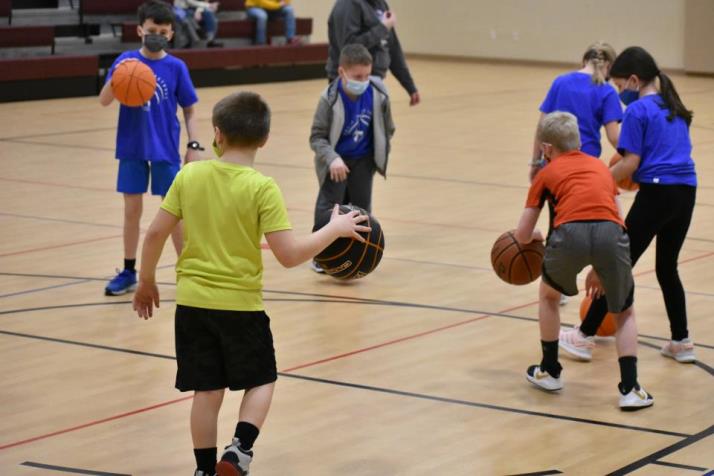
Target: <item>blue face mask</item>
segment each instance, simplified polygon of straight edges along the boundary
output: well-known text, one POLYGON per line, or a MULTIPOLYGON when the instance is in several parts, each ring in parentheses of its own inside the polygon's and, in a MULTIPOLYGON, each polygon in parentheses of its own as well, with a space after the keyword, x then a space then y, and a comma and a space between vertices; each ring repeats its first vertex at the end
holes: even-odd
POLYGON ((346 83, 345 88, 347 92, 356 96, 360 96, 366 91, 369 86, 369 80, 363 82, 350 79, 347 79, 346 83))
POLYGON ((625 89, 619 93, 619 97, 623 104, 628 105, 639 99, 639 91, 629 89, 625 89))

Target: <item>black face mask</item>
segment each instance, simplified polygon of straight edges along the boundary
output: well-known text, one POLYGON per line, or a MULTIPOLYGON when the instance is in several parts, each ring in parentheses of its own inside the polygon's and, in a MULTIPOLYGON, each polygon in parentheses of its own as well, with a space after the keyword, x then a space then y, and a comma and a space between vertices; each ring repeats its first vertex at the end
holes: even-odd
POLYGON ((168 48, 168 39, 160 34, 152 34, 148 33, 144 35, 143 42, 144 46, 152 53, 157 53, 168 48))

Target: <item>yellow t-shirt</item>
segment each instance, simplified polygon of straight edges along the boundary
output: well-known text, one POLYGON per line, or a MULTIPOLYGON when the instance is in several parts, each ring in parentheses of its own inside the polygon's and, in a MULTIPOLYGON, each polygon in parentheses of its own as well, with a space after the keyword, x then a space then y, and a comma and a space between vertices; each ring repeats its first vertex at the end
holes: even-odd
POLYGON ((187 164, 177 175, 161 206, 166 211, 183 220, 184 230, 184 245, 176 266, 177 278, 177 304, 208 309, 248 311, 263 310, 262 293, 262 255, 260 246, 262 234, 291 229, 281 192, 274 180, 249 167, 229 163, 214 159, 187 164))
MULTIPOLYGON (((260 8, 267 10, 277 10, 283 7, 282 6, 280 0, 245 0, 245 8, 251 8, 255 7, 260 8)), ((290 0, 286 0, 284 3, 286 5, 290 4, 290 0)))

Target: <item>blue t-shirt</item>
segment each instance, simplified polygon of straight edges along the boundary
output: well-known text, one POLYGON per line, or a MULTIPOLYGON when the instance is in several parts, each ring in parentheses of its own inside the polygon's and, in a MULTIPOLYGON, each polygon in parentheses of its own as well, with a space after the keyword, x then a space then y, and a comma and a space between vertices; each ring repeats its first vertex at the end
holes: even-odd
POLYGON ((345 120, 342 132, 337 144, 334 150, 344 159, 352 159, 366 157, 372 155, 374 150, 373 123, 373 87, 370 85, 366 91, 360 96, 356 100, 352 100, 344 91, 342 87, 342 82, 338 80, 338 90, 344 106, 345 114, 345 120))
POLYGON ((633 180, 639 183, 673 185, 684 185, 697 186, 697 180, 694 161, 691 156, 692 148, 688 126, 683 118, 676 116, 672 121, 666 120, 670 113, 659 93, 642 97, 628 106, 625 112, 618 144, 618 151, 622 154, 629 152, 640 156, 641 160, 638 168, 633 175, 633 180))
POLYGON ((598 158, 601 153, 601 139, 600 130, 605 124, 615 121, 620 122, 623 117, 622 108, 618 95, 613 87, 607 83, 599 85, 593 83, 591 75, 579 72, 570 72, 557 77, 553 82, 543 102, 540 107, 540 111, 547 114, 556 111, 570 112, 577 117, 581 139, 581 151, 598 158))
POLYGON ((161 161, 179 164, 181 160, 179 151, 180 125, 177 115, 177 104, 183 108, 188 107, 196 103, 198 99, 187 68, 182 60, 167 54, 164 58, 157 60, 147 59, 136 50, 122 53, 115 61, 110 69, 106 81, 111 81, 111 75, 119 62, 128 58, 136 58, 150 67, 156 76, 157 84, 155 93, 151 100, 141 107, 120 106, 116 145, 116 158, 126 160, 161 161))

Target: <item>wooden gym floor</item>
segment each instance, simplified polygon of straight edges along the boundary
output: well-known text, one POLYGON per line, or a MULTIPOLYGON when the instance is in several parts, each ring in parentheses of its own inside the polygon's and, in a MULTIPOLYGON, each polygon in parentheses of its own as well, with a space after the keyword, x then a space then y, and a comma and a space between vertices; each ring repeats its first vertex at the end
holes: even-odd
MULTIPOLYGON (((689 318, 700 364, 683 365, 661 357, 657 349, 670 334, 650 248, 635 268, 637 317, 640 333, 640 380, 657 399, 654 408, 629 415, 617 409, 618 370, 613 342, 600 343, 590 364, 563 359, 565 389, 557 395, 541 393, 524 380, 525 368, 540 359, 537 323, 537 283, 518 288, 499 281, 490 268, 489 249, 498 234, 516 225, 527 191, 527 168, 538 107, 552 79, 563 69, 417 60, 410 62, 424 103, 409 109, 403 90, 390 78, 397 129, 388 181, 376 179, 373 204, 386 233, 386 254, 377 272, 358 282, 342 283, 312 273, 306 265, 286 271, 265 251, 265 298, 275 337, 280 377, 271 413, 256 446, 252 475, 381 475, 639 474, 703 474, 714 469, 714 219, 714 79, 673 77, 686 104, 696 112, 692 133, 700 182, 695 217, 681 255, 680 272, 687 291, 689 318)), ((0 105, 0 401, 0 474, 189 475, 194 470, 188 423, 191 396, 174 390, 173 330, 175 253, 169 244, 161 260, 162 308, 151 322, 138 321, 127 297, 104 297, 102 287, 122 260, 122 198, 114 191, 116 106, 102 109, 95 97, 0 105)), ((317 188, 308 141, 310 123, 324 80, 247 87, 266 96, 274 113, 272 138, 259 156, 257 168, 276 179, 283 191, 297 232, 309 232, 317 188)), ((237 87, 200 89, 198 110, 202 143, 212 142, 210 115, 213 103, 237 87)), ((227 397, 220 421, 219 445, 228 440, 236 419, 239 395, 227 397)), ((563 307, 562 322, 576 323, 579 297, 563 307)), ((158 209, 157 197, 145 199, 144 229, 158 209)))

